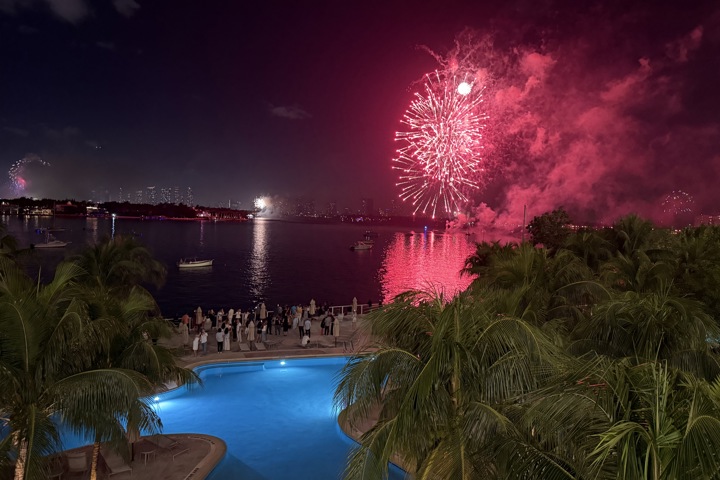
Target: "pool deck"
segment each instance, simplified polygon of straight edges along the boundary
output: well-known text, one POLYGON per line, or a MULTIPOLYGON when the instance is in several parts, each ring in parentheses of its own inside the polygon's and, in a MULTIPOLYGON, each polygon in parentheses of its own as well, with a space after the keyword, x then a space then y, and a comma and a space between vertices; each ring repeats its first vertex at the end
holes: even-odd
MULTIPOLYGON (((357 324, 353 325, 349 319, 342 322, 338 339, 320 334, 320 318, 312 321, 310 347, 303 347, 297 330, 288 332, 286 336, 268 335, 267 350, 241 351, 238 342, 231 342, 232 347, 230 352, 218 353, 214 333, 209 334, 208 354, 195 356, 191 349, 185 349, 186 354, 178 359, 179 365, 191 368, 204 364, 233 361, 347 355, 372 350, 371 344, 362 326, 364 317, 358 315, 357 324)), ((166 435, 179 442, 188 450, 184 453, 173 455, 174 451, 155 447, 144 438, 135 443, 134 457, 131 463, 132 473, 128 472, 112 475, 112 479, 157 480, 201 480, 207 477, 216 465, 220 463, 226 452, 226 446, 222 439, 202 434, 187 433, 166 435), (141 452, 154 452, 146 455, 141 452)), ((182 338, 179 333, 163 343, 183 350, 182 338)), ((90 479, 89 472, 81 475, 71 475, 66 473, 60 478, 67 479, 90 479)), ((109 471, 101 465, 99 469, 99 478, 110 478, 109 471)), ((90 459, 91 446, 85 446, 73 451, 85 451, 90 459)), ((356 430, 346 433, 354 437, 363 433, 356 430)))

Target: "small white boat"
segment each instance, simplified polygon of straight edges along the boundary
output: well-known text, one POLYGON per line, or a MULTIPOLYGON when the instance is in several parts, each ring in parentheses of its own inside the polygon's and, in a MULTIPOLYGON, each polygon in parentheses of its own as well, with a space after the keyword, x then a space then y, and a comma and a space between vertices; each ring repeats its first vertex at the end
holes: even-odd
POLYGON ((182 259, 176 264, 180 268, 188 268, 209 267, 213 265, 213 259, 197 260, 199 259, 182 259))
POLYGON ((368 250, 372 249, 373 245, 373 243, 361 240, 362 241, 356 241, 350 248, 350 250, 356 251, 361 250, 368 250))
POLYGON ((58 240, 54 237, 48 232, 46 232, 45 242, 41 243, 33 244, 31 248, 39 248, 43 249, 48 248, 62 248, 67 246, 71 242, 65 242, 58 240))

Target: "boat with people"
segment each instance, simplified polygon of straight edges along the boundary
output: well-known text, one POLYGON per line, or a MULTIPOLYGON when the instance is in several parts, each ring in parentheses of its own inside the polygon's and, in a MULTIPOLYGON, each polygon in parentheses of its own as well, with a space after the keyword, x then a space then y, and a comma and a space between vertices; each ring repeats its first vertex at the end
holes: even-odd
POLYGON ((47 248, 62 248, 67 246, 71 242, 66 242, 56 239, 53 235, 46 231, 45 240, 44 242, 31 245, 32 248, 38 248, 42 249, 47 248))
POLYGON ((199 259, 193 258, 191 259, 181 259, 177 264, 178 267, 182 269, 187 268, 211 267, 213 263, 213 259, 199 259))
POLYGON ((371 250, 375 242, 363 240, 360 240, 355 242, 351 247, 350 245, 350 250, 354 251, 363 250, 371 250))

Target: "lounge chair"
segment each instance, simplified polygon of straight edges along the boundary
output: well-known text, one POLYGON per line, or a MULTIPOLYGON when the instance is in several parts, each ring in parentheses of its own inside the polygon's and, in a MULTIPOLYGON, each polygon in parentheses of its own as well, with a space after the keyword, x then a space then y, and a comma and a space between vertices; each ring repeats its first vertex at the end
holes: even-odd
POLYGON ((256 342, 255 344, 256 350, 261 351, 265 351, 267 350, 265 344, 261 342, 256 342))
POLYGON ((249 345, 243 342, 241 342, 240 341, 239 346, 240 351, 249 351, 251 350, 249 345))
POLYGON ((111 450, 103 448, 100 453, 107 468, 110 477, 122 473, 129 472, 132 476, 132 467, 119 455, 115 452, 111 450))
POLYGON ((165 435, 159 434, 145 438, 150 442, 160 448, 170 451, 172 456, 174 462, 176 456, 189 451, 189 448, 183 444, 165 435))
POLYGON ((68 474, 84 473, 88 471, 89 465, 87 456, 87 452, 70 452, 65 454, 66 459, 68 467, 67 472, 68 474))

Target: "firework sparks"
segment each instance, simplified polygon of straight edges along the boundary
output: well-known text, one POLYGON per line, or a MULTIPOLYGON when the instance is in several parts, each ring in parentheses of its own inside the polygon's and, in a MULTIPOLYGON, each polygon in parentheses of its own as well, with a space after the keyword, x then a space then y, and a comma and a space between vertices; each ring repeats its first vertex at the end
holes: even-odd
POLYGON ((397 157, 393 159, 393 168, 401 171, 397 185, 401 188, 400 199, 411 202, 415 213, 421 211, 425 214, 430 213, 434 218, 439 210, 453 216, 461 204, 468 202, 467 192, 480 188, 483 182, 482 133, 487 115, 481 111, 484 87, 476 84, 470 79, 450 74, 443 76, 437 72, 425 76, 424 94, 417 93, 401 122, 409 129, 396 133, 396 140, 405 144, 397 150, 397 157))
POLYGON ((262 210, 268 207, 268 203, 264 197, 258 197, 254 199, 254 205, 257 211, 258 210, 262 210))
POLYGON ((693 213, 694 209, 694 199, 687 193, 678 189, 677 191, 673 191, 664 198, 662 204, 663 212, 675 215, 686 213, 693 213))
POLYGON ((25 191, 28 183, 27 179, 26 170, 27 165, 31 163, 36 162, 43 166, 50 166, 50 164, 41 159, 38 155, 32 154, 28 154, 23 158, 15 162, 8 171, 8 175, 11 183, 11 187, 15 195, 22 195, 25 191))

